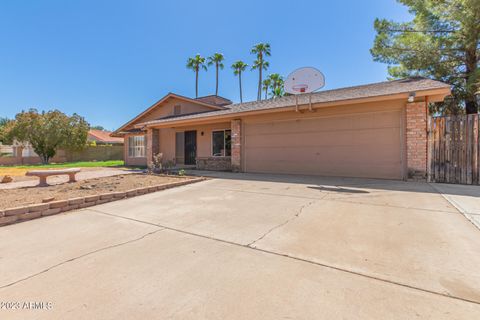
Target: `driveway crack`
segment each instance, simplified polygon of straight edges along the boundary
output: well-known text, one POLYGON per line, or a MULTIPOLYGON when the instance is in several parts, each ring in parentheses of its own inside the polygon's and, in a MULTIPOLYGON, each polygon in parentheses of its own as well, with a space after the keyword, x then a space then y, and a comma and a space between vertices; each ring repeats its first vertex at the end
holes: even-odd
POLYGON ((303 213, 304 209, 310 206, 315 202, 318 200, 314 200, 307 203, 301 206, 297 212, 291 217, 278 225, 275 226, 270 229, 261 236, 255 240, 247 244, 248 247, 254 247, 253 245, 257 242, 263 239, 268 235, 277 229, 278 229, 286 225, 292 221, 296 219, 303 213))
POLYGON ((160 229, 144 234, 140 237, 120 243, 119 243, 101 248, 91 251, 70 259, 63 261, 38 272, 26 277, 7 284, 0 287, 1 289, 12 286, 21 282, 23 282, 38 276, 58 267, 85 257, 99 252, 104 251, 125 245, 139 241, 160 231, 166 230, 164 228, 160 228, 160 229))

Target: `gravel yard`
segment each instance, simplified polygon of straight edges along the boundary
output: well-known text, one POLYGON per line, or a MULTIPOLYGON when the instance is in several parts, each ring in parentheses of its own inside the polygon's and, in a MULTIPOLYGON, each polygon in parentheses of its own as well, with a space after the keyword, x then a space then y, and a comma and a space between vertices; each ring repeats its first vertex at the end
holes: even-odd
POLYGON ((0 190, 0 209, 4 209, 39 203, 48 199, 51 201, 56 200, 62 200, 91 195, 113 192, 121 192, 133 189, 190 179, 190 177, 167 176, 140 174, 128 174, 91 179, 84 180, 73 183, 67 183, 45 187, 29 187, 13 189, 0 190))

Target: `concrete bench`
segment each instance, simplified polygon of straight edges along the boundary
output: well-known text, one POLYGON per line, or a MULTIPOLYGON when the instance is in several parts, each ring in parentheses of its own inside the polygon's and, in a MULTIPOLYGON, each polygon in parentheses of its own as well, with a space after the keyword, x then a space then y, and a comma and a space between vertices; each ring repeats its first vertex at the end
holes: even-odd
POLYGON ((76 182, 75 175, 82 170, 79 168, 68 168, 70 169, 52 170, 34 170, 26 172, 26 176, 34 176, 39 177, 40 181, 38 185, 40 187, 48 186, 47 179, 48 176, 68 175, 69 177, 69 182, 76 182))

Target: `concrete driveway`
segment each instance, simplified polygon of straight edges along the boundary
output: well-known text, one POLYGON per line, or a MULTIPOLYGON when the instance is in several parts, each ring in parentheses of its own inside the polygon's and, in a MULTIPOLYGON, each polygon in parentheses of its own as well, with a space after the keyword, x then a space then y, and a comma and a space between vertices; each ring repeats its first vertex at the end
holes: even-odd
POLYGON ((468 198, 470 205, 478 200, 480 187, 469 187, 469 191, 451 186, 440 191, 428 184, 373 180, 242 174, 218 174, 216 179, 55 216, 0 228, 0 302, 37 302, 35 310, 25 310, 26 305, 12 304, 0 308, 0 319, 358 319, 480 319, 480 231, 445 198, 468 198))

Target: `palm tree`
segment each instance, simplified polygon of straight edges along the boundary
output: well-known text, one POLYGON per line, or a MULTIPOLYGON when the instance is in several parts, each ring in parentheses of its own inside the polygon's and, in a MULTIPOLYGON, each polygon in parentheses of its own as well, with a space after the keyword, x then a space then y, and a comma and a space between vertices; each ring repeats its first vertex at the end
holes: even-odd
POLYGON ((284 92, 283 88, 284 82, 283 78, 280 74, 276 73, 269 75, 269 80, 271 81, 271 85, 273 96, 276 97, 283 96, 283 92, 284 92))
POLYGON ((268 79, 263 80, 262 85, 263 83, 263 89, 265 92, 265 99, 268 99, 268 91, 271 87, 272 86, 272 82, 270 78, 266 78, 268 79))
POLYGON ((194 71, 196 75, 196 81, 195 90, 196 98, 198 98, 198 77, 200 69, 204 69, 206 72, 207 68, 205 64, 205 58, 198 54, 193 58, 189 58, 187 61, 187 66, 186 64, 187 69, 190 69, 194 71))
POLYGON ((224 66, 223 62, 224 58, 223 54, 219 53, 216 53, 209 57, 208 58, 208 66, 210 66, 215 65, 216 71, 216 88, 215 95, 219 96, 218 95, 219 73, 219 69, 223 69, 225 67, 224 66))
POLYGON ((231 66, 234 71, 234 75, 238 75, 239 79, 240 96, 240 100, 241 104, 243 102, 242 95, 242 86, 241 75, 243 71, 247 68, 248 64, 244 63, 243 61, 239 60, 232 64, 232 66, 231 66))
POLYGON ((257 69, 259 70, 258 92, 257 96, 257 100, 261 100, 262 86, 262 72, 263 70, 267 70, 269 66, 268 62, 264 60, 265 56, 270 56, 271 54, 270 44, 266 43, 260 43, 256 45, 251 49, 251 54, 255 54, 257 58, 254 62, 253 67, 252 65, 252 70, 257 69))

